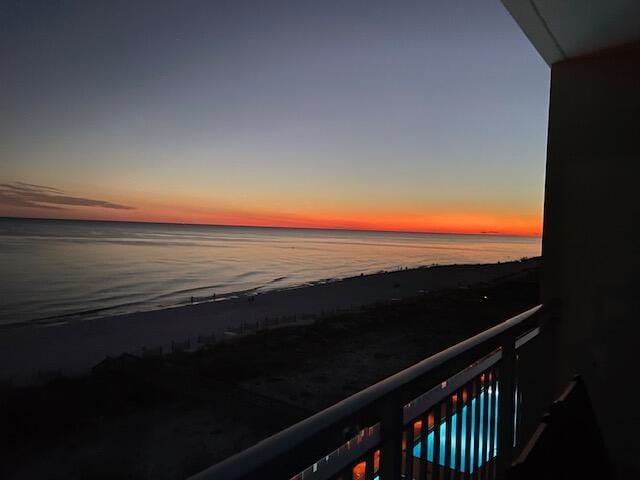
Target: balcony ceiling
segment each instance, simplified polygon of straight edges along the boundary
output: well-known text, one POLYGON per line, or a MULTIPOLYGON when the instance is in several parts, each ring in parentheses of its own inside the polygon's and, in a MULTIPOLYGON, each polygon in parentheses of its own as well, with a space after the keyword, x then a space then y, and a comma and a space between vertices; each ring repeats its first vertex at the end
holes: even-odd
POLYGON ((589 54, 597 51, 622 45, 640 40, 640 0, 502 0, 503 4, 515 19, 534 46, 549 65, 567 59, 589 54))

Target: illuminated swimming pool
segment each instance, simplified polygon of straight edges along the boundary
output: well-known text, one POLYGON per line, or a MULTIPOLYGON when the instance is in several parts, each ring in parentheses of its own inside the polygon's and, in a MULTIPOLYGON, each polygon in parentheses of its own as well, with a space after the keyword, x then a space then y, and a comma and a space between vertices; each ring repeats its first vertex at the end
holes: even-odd
MULTIPOLYGON (((483 391, 476 397, 472 399, 470 407, 465 405, 460 413, 461 419, 460 443, 456 439, 457 431, 458 414, 454 414, 450 417, 451 431, 450 445, 446 446, 446 418, 439 424, 440 446, 438 464, 445 467, 445 451, 447 447, 451 449, 449 468, 457 468, 454 464, 458 446, 461 449, 460 453, 461 471, 466 473, 467 457, 466 447, 467 441, 467 415, 471 414, 470 443, 470 473, 497 456, 498 398, 499 391, 496 385, 495 393, 490 386, 487 391, 483 391), (474 458, 475 450, 475 439, 478 438, 478 451, 482 452, 484 442, 488 442, 493 434, 493 452, 486 449, 484 457, 474 458), (487 412, 489 417, 487 422, 488 428, 484 432, 484 407, 486 401, 490 401, 491 408, 487 412), (475 431, 476 423, 479 423, 477 436, 475 431), (479 415, 479 422, 476 422, 476 415, 479 415), (479 409, 475 408, 478 403, 479 409)), ((428 434, 426 439, 427 455, 427 462, 434 462, 434 447, 436 428, 433 428, 428 434)), ((413 456, 419 459, 421 455, 421 441, 413 447, 413 456)))

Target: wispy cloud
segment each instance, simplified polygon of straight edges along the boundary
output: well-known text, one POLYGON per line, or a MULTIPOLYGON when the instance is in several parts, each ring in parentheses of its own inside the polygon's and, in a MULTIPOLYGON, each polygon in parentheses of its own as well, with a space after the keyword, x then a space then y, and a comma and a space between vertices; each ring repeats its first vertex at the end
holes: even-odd
POLYGON ((0 204, 22 207, 40 208, 58 210, 63 210, 69 206, 94 207, 121 210, 131 210, 135 207, 124 205, 102 200, 73 196, 62 190, 53 187, 33 184, 18 181, 9 183, 0 184, 0 204))

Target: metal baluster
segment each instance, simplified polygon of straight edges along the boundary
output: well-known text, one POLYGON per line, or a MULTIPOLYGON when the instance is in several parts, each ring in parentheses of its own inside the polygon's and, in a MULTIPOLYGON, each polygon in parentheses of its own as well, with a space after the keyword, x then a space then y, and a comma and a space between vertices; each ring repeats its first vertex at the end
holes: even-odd
POLYGON ((445 435, 444 468, 443 470, 444 474, 443 476, 446 480, 450 478, 451 453, 452 439, 452 423, 451 418, 453 409, 452 406, 452 396, 448 395, 443 404, 444 411, 445 427, 446 428, 445 435))
POLYGON ((496 404, 494 407, 494 412, 495 418, 494 425, 496 432, 494 435, 494 449, 495 453, 494 462, 494 478, 497 478, 497 458, 499 454, 499 435, 500 429, 499 424, 501 420, 499 408, 499 400, 500 392, 499 375, 494 372, 495 378, 495 382, 494 384, 496 392, 496 404))
POLYGON ((434 407, 433 413, 434 419, 434 437, 433 460, 432 464, 433 468, 433 473, 432 478, 435 480, 440 480, 440 466, 439 462, 440 456, 440 434, 441 412, 441 404, 439 404, 434 407))
POLYGON ((522 412, 520 407, 521 405, 520 399, 522 398, 522 393, 518 387, 518 352, 516 352, 513 369, 513 436, 511 442, 511 446, 515 449, 519 442, 518 439, 520 436, 520 420, 522 412))
POLYGON ((489 387, 491 390, 491 395, 489 399, 488 411, 490 412, 489 419, 489 434, 488 443, 489 461, 487 467, 487 473, 486 478, 490 479, 494 479, 494 466, 495 462, 494 455, 495 445, 494 438, 495 440, 496 412, 496 382, 495 373, 492 369, 489 373, 489 387))
POLYGON ((455 454, 453 460, 453 472, 454 480, 460 480, 462 466, 461 455, 463 439, 462 438, 462 420, 463 390, 461 389, 456 392, 455 396, 456 400, 454 405, 456 418, 455 439, 455 454))
POLYGON ((473 423, 474 427, 473 465, 473 473, 472 478, 479 479, 479 469, 480 441, 481 437, 480 432, 481 425, 480 420, 481 413, 480 404, 481 389, 480 388, 480 378, 475 378, 473 382, 475 403, 473 423))
POLYGON ((414 479, 413 472, 413 464, 414 466, 413 453, 414 444, 413 435, 413 422, 411 422, 408 428, 404 431, 405 445, 404 472, 404 478, 410 480, 414 479))
MULTIPOLYGON (((522 391, 518 388, 518 384, 519 356, 517 351, 516 351, 514 363, 513 389, 514 389, 514 419, 513 432, 512 445, 515 449, 520 442, 519 440, 521 433, 521 405, 522 391)), ((515 456, 518 453, 514 453, 515 456)))
POLYGON ((381 445, 381 478, 385 480, 400 480, 401 476, 402 462, 402 445, 403 423, 403 406, 402 402, 395 398, 390 398, 385 404, 381 410, 381 425, 380 427, 382 440, 381 445))
POLYGON ((365 476, 365 480, 373 480, 374 476, 374 451, 371 451, 365 456, 366 462, 365 476))
POLYGON ((489 438, 490 434, 489 427, 489 377, 488 372, 485 372, 482 377, 482 381, 483 391, 482 395, 483 401, 483 409, 482 422, 483 426, 482 430, 483 434, 481 456, 482 467, 480 473, 481 478, 486 479, 487 477, 487 469, 488 461, 487 459, 489 451, 489 438))
POLYGON ((478 413, 479 428, 478 429, 478 461, 475 463, 478 469, 477 476, 478 480, 483 479, 484 464, 485 462, 484 458, 485 438, 486 433, 485 428, 485 393, 484 386, 486 377, 484 372, 478 377, 478 396, 476 402, 478 413))
POLYGON ((466 478, 470 478, 471 466, 471 451, 472 411, 473 386, 471 381, 465 386, 466 398, 466 407, 465 430, 465 466, 466 478))
POLYGON ((422 417, 422 422, 420 436, 420 473, 419 480, 427 480, 428 462, 428 447, 429 413, 427 413, 422 417))
POLYGON ((498 427, 498 455, 496 463, 496 478, 504 478, 507 467, 511 464, 513 448, 514 426, 514 405, 515 363, 515 335, 509 332, 505 337, 502 347, 502 359, 500 363, 500 375, 499 380, 500 386, 500 394, 498 400, 500 421, 498 427))

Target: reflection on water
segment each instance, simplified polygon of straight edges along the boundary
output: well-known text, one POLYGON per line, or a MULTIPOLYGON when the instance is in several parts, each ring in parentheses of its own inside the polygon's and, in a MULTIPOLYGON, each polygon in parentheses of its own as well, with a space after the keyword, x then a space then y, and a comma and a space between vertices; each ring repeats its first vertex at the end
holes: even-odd
POLYGON ((87 317, 157 308, 188 302, 191 298, 222 298, 235 292, 281 288, 389 269, 435 264, 482 263, 517 259, 540 255, 540 239, 531 237, 431 234, 180 225, 129 223, 0 219, 0 324, 26 321, 81 312, 87 317))

